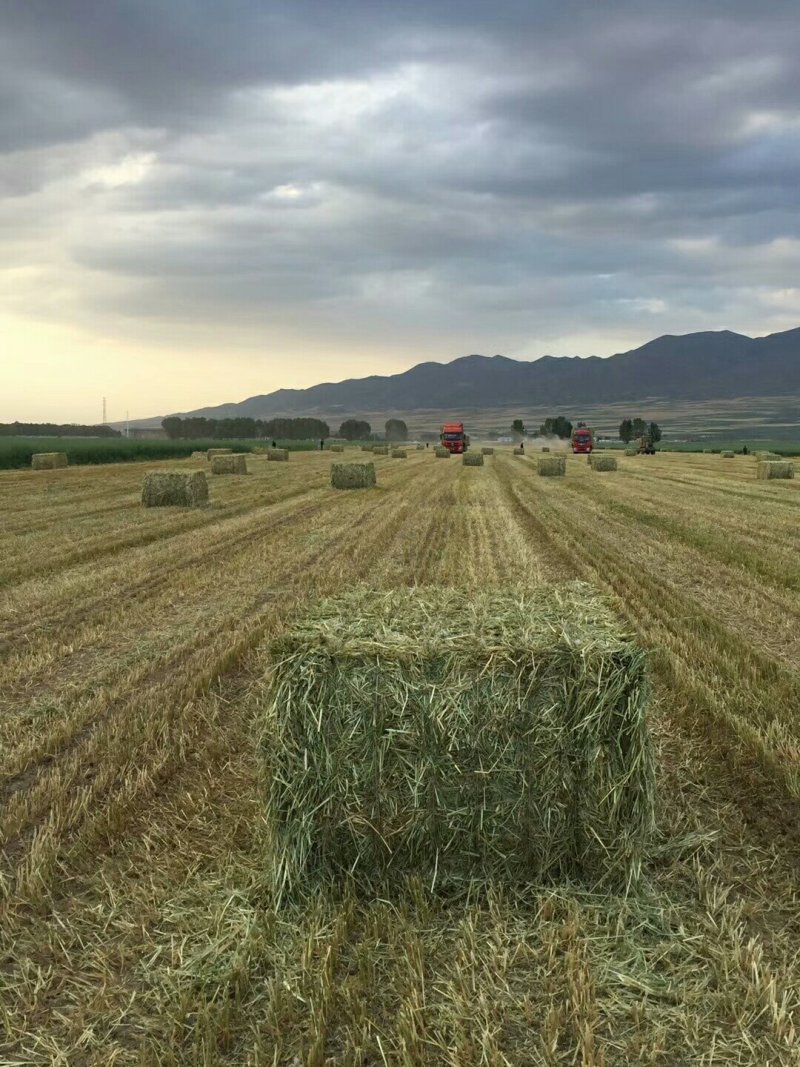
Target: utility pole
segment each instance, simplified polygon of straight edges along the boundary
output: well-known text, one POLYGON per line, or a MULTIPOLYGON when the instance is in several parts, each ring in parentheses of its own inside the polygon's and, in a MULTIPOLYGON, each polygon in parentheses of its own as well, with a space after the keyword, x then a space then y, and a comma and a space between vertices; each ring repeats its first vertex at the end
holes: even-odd
POLYGON ((104 396, 102 399, 102 425, 106 425, 107 415, 107 398, 104 396))

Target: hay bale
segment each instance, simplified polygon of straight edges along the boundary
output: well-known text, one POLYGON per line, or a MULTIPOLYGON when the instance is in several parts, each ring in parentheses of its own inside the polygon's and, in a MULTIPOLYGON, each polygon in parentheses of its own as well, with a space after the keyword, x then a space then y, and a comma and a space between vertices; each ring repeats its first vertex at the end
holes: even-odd
POLYGON ((193 451, 191 454, 190 459, 195 462, 200 461, 204 461, 208 459, 207 451, 193 451))
POLYGON ((486 456, 494 454, 494 447, 488 447, 484 446, 481 450, 482 455, 486 456))
POLYGON ((635 456, 639 453, 636 448, 626 448, 624 454, 627 456, 635 456))
POLYGON ((211 474, 216 475, 230 474, 233 475, 242 475, 248 473, 245 454, 232 454, 230 455, 219 455, 212 458, 211 463, 211 474))
POLYGON ((567 587, 526 590, 394 589, 387 593, 361 587, 324 602, 273 642, 263 744, 276 895, 310 889, 324 880, 352 874, 361 885, 392 887, 412 871, 426 881, 457 885, 477 877, 526 884, 547 877, 577 877, 596 885, 628 886, 637 879, 654 811, 654 766, 646 719, 648 695, 644 655, 621 628, 609 605, 580 582, 567 587))
POLYGON ((729 450, 725 450, 720 453, 721 458, 734 458, 734 452, 729 450))
POLYGON ((434 450, 435 456, 438 458, 450 458, 451 453, 448 449, 441 447, 436 447, 434 450))
POLYGON ((372 453, 373 451, 373 445, 362 445, 361 447, 361 451, 364 452, 372 453))
POLYGON ((391 458, 403 459, 407 459, 407 450, 399 448, 394 448, 391 452, 391 458))
POLYGON ((52 452, 50 453, 40 453, 31 455, 31 466, 33 470, 49 470, 66 468, 68 465, 68 458, 66 453, 62 452, 52 452))
POLYGON ((233 448, 209 448, 206 453, 206 457, 209 462, 216 456, 221 455, 228 455, 233 453, 233 448))
POLYGON ((777 453, 769 451, 756 451, 755 456, 757 461, 773 461, 771 460, 779 461, 783 459, 781 455, 777 453))
POLYGON ((484 458, 482 453, 474 452, 465 452, 462 457, 462 464, 465 466, 484 466, 484 458))
POLYGON ((550 453, 551 450, 549 446, 544 446, 540 449, 542 453, 550 453))
POLYGON ((146 507, 176 506, 189 507, 199 506, 208 503, 208 486, 205 473, 201 471, 186 472, 178 471, 150 472, 145 475, 142 490, 142 505, 146 507))
POLYGON ((616 471, 618 466, 616 457, 608 455, 602 455, 591 453, 589 457, 589 464, 592 469, 596 471, 616 471))
POLYGON ((425 445, 420 443, 419 442, 416 446, 416 450, 419 451, 424 451, 425 449, 425 445))
POLYGON ((372 450, 373 454, 378 455, 388 455, 389 450, 387 445, 373 445, 372 450))
POLYGON ((563 455, 540 456, 537 462, 537 470, 539 475, 548 477, 563 476, 566 474, 566 457, 563 455))
POLYGON ((277 448, 274 449, 270 448, 267 452, 267 460, 269 461, 288 462, 289 456, 289 449, 277 448))
POLYGON ((376 486, 376 477, 374 463, 344 463, 338 462, 331 465, 331 487, 339 489, 349 489, 370 488, 376 486))
POLYGON ((515 447, 513 450, 513 454, 516 456, 524 456, 525 454, 524 449, 520 447, 515 447))
POLYGON ((783 460, 779 461, 769 460, 757 462, 756 474, 758 479, 793 479, 795 475, 793 462, 783 460))
POLYGON ((345 446, 342 444, 331 444, 329 449, 331 452, 342 453, 345 451, 345 446))

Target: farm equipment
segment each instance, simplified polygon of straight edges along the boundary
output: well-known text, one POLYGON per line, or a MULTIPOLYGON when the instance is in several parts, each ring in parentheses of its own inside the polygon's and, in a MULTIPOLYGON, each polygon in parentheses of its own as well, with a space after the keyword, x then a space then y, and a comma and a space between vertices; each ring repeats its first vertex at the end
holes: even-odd
POLYGON ((442 424, 440 432, 440 447, 446 449, 453 454, 460 454, 466 452, 469 447, 469 439, 464 430, 464 423, 460 422, 449 422, 442 424))
POLYGON ((650 434, 646 433, 639 438, 637 446, 637 454, 652 455, 656 452, 652 438, 650 434))
POLYGON ((591 454, 594 447, 594 440, 592 430, 585 426, 579 426, 572 432, 571 441, 572 452, 576 454, 591 454))

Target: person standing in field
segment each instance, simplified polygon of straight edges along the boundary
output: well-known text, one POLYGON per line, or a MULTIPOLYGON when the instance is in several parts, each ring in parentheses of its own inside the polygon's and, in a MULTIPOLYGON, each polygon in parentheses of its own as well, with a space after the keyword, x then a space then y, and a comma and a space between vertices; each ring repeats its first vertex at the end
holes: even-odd
POLYGON ((323 450, 324 448, 324 439, 320 439, 320 445, 319 443, 320 450, 323 450))

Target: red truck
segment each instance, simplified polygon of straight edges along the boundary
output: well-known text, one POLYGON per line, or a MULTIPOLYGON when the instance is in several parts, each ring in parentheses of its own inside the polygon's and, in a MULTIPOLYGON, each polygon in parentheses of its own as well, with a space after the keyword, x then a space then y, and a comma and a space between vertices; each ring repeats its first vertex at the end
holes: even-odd
POLYGON ((590 428, 583 426, 573 429, 571 440, 572 452, 579 454, 591 454, 593 450, 593 434, 590 428))
POLYGON ((447 422, 442 425, 440 431, 440 441, 441 445, 452 453, 459 454, 467 451, 469 446, 469 439, 464 430, 464 425, 462 421, 456 422, 447 422))

